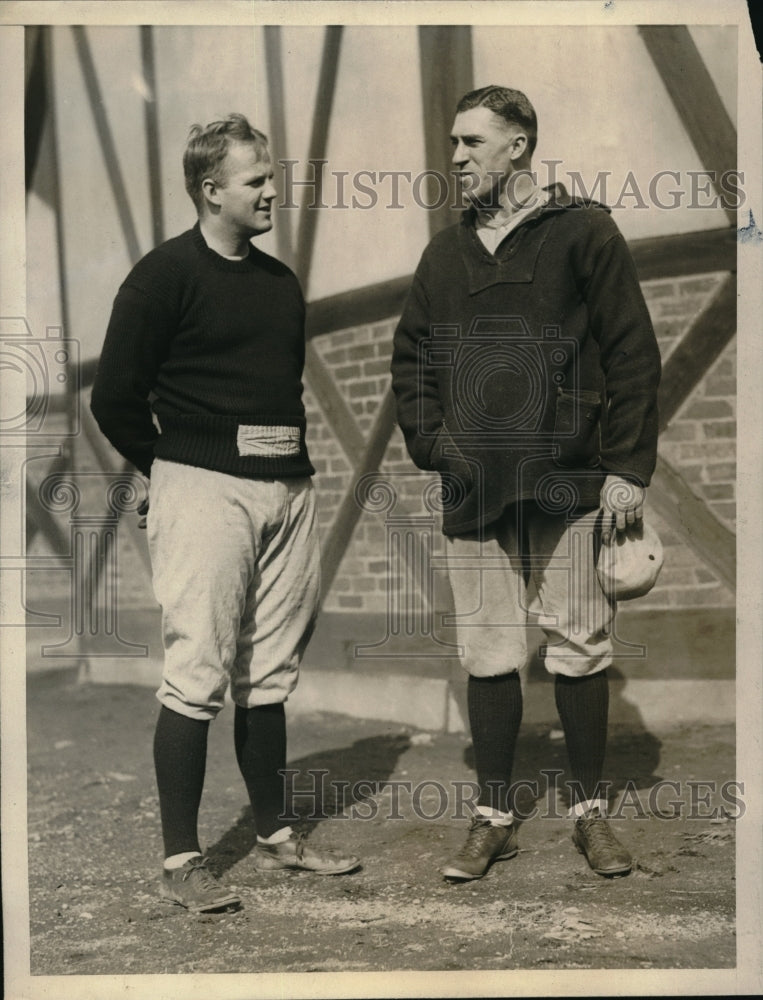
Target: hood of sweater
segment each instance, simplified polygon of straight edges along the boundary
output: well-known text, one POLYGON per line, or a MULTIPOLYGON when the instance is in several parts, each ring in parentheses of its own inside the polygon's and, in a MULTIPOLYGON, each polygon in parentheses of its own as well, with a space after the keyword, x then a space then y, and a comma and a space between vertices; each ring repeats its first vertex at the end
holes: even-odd
POLYGON ((469 294, 474 295, 496 284, 529 282, 533 280, 537 259, 551 229, 545 224, 554 217, 567 212, 595 209, 611 214, 609 207, 593 199, 572 198, 562 184, 557 183, 541 189, 550 196, 548 200, 526 215, 502 242, 493 255, 483 244, 476 233, 477 210, 470 206, 462 214, 458 229, 458 243, 469 277, 469 294), (533 230, 537 230, 531 238, 529 234, 533 230))

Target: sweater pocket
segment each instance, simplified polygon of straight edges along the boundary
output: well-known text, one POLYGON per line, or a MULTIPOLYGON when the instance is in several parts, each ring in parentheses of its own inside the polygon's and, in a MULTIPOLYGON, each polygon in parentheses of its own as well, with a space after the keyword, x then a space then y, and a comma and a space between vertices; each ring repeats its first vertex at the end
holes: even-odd
POLYGON ((597 468, 600 463, 600 449, 601 445, 600 422, 602 404, 600 392, 590 390, 570 390, 558 388, 557 392, 554 431, 554 464, 564 468, 597 468))
POLYGON ((443 424, 434 442, 430 455, 430 463, 432 468, 440 473, 443 481, 444 493, 443 503, 446 508, 458 507, 475 483, 470 463, 464 456, 445 425, 443 424))

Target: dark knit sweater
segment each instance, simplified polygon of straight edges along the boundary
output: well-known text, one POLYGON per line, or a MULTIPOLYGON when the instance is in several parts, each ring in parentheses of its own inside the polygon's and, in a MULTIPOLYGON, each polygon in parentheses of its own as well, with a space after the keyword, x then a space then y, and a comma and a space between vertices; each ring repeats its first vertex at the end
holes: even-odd
POLYGON ((231 262, 208 247, 198 225, 154 249, 135 265, 116 296, 92 393, 91 408, 103 433, 119 452, 147 476, 154 456, 245 477, 284 477, 313 474, 305 444, 305 422, 301 379, 304 361, 304 302, 297 279, 288 267, 251 245, 247 259, 231 262), (299 430, 294 454, 240 454, 237 438, 241 425, 299 430))
POLYGON ((423 254, 395 336, 392 370, 399 422, 411 457, 420 468, 443 474, 444 533, 467 533, 498 518, 508 504, 527 499, 557 512, 597 506, 603 479, 611 472, 647 485, 655 466, 657 434, 656 392, 660 373, 659 351, 629 250, 608 212, 600 206, 554 200, 524 219, 490 255, 478 238, 471 211, 460 222, 436 235, 423 254))

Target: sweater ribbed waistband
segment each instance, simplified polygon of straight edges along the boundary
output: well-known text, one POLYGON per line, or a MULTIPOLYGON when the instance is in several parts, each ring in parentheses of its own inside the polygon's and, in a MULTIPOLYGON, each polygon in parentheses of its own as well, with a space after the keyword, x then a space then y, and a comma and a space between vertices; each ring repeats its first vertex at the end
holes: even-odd
POLYGON ((305 417, 288 418, 281 415, 248 414, 237 416, 210 414, 163 414, 159 415, 161 432, 154 449, 155 457, 250 478, 275 478, 312 475, 315 471, 309 459, 305 439, 305 417))

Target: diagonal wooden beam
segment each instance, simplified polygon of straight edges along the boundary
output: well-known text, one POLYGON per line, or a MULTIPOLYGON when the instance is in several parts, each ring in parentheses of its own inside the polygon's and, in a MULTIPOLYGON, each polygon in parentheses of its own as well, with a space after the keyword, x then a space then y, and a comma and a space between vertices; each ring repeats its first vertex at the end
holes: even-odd
MULTIPOLYGON (((473 86, 470 29, 428 25, 419 29, 423 102, 427 113, 425 136, 427 164, 447 178, 451 167, 445 139, 458 98, 473 86)), ((724 231, 641 241, 631 245, 641 280, 714 270, 734 270, 736 253, 732 235, 724 231)), ((687 30, 672 37, 674 50, 677 44, 685 67, 689 65, 693 82, 688 94, 662 58, 668 38, 658 39, 650 49, 706 168, 720 174, 735 167, 736 137, 733 129, 720 137, 725 155, 718 156, 703 123, 692 114, 691 101, 696 99, 695 87, 702 84, 702 93, 714 95, 713 112, 723 107, 687 30)), ((391 283, 382 283, 310 304, 308 316, 308 336, 312 338, 342 325, 371 322, 398 313, 411 279, 406 277, 391 283)), ((352 491, 346 492, 324 549, 325 591, 329 589, 361 513, 352 491)), ((394 406, 390 392, 384 399, 369 443, 359 463, 353 463, 356 476, 379 466, 394 425, 394 406)), ((430 232, 435 232, 454 220, 449 198, 445 205, 429 212, 430 232)), ((677 473, 670 478, 661 464, 658 470, 657 502, 666 496, 669 483, 673 500, 679 495, 677 473)), ((712 559, 723 565, 729 549, 724 539, 712 559)), ((716 518, 698 501, 700 508, 693 509, 695 520, 704 515, 716 523, 716 518)), ((683 380, 696 368, 684 366, 680 373, 683 380)), ((681 508, 685 515, 689 501, 682 492, 681 508)), ((671 366, 667 366, 667 389, 673 381, 671 366)), ((727 305, 722 299, 717 306, 722 313, 727 305)))
MULTIPOLYGON (((66 337, 72 337, 71 306, 68 283, 69 276, 66 249, 66 240, 61 193, 61 174, 59 152, 60 141, 55 96, 53 89, 54 74, 53 51, 53 28, 45 27, 42 32, 44 42, 46 95, 50 128, 49 146, 51 161, 51 192, 54 211, 59 294, 63 331, 66 337)), ((76 423, 77 407, 81 404, 77 390, 78 383, 71 370, 72 362, 70 357, 66 362, 67 375, 66 384, 66 404, 69 435, 62 445, 64 454, 69 458, 72 450, 72 432, 76 423)))
MULTIPOLYGON (((60 527, 58 522, 48 507, 41 502, 37 485, 32 483, 27 475, 26 480, 26 542, 27 550, 38 533, 42 533, 56 557, 64 557, 69 552, 70 538, 60 527)), ((62 451, 51 463, 47 471, 48 475, 60 472, 69 467, 69 459, 62 451)))
POLYGON ((737 242, 735 228, 725 228, 633 240, 628 243, 641 281, 692 275, 717 271, 736 271, 737 261, 737 242))
MULTIPOLYGON (((427 167, 438 172, 444 178, 450 178, 452 168, 448 139, 458 100, 474 87, 471 30, 469 26, 449 26, 420 26, 418 32, 424 121, 425 151, 427 167)), ((450 192, 443 205, 429 210, 429 228, 432 235, 458 219, 459 211, 452 208, 453 199, 450 192)), ((438 191, 428 197, 428 203, 433 205, 437 203, 438 191)))
MULTIPOLYGON (((630 241, 629 246, 641 281, 645 281, 719 271, 735 272, 737 243, 734 229, 724 228, 690 233, 648 238, 630 241)), ((307 338, 311 339, 346 328, 375 323, 399 315, 412 282, 411 274, 331 295, 308 303, 306 331, 307 338)))
POLYGON ((735 275, 728 275, 721 283, 715 295, 707 306, 691 325, 664 364, 658 395, 659 429, 664 430, 712 364, 722 352, 736 332, 736 293, 737 285, 735 275))
POLYGON ((723 582, 733 590, 736 586, 736 539, 734 533, 723 524, 708 508, 705 502, 694 493, 678 472, 660 455, 648 493, 649 503, 670 527, 677 532, 697 555, 714 570, 723 582))
MULTIPOLYGON (((692 324, 665 363, 658 394, 659 430, 664 430, 735 334, 736 330, 736 276, 730 273, 723 281, 712 300, 692 324)), ((649 492, 650 503, 671 528, 679 533, 689 547, 712 568, 726 585, 734 590, 736 583, 736 541, 734 533, 719 520, 663 456, 659 456, 649 492)))
MULTIPOLYGON (((277 158, 286 158, 288 154, 285 111, 286 105, 285 99, 282 52, 282 29, 279 25, 264 26, 265 60, 268 100, 269 133, 271 152, 277 158)), ((275 226, 276 244, 279 258, 293 269, 295 265, 290 222, 290 217, 282 212, 275 226)))
POLYGON ((142 255, 125 185, 114 140, 105 111, 105 106, 94 63, 84 26, 74 24, 71 28, 97 132, 121 226, 130 259, 134 264, 142 255))
POLYGON ((400 314, 412 282, 412 275, 407 275, 333 295, 308 303, 307 310, 306 335, 309 340, 347 327, 369 325, 400 314))
POLYGON ((26 77, 24 119, 25 188, 28 195, 31 186, 38 157, 47 115, 45 48, 44 32, 48 29, 40 27, 27 27, 25 39, 26 43, 26 77))
POLYGON ((355 485, 360 478, 378 469, 381 463, 395 425, 395 402, 391 389, 387 389, 379 408, 368 442, 353 470, 349 486, 341 502, 333 521, 322 550, 322 592, 324 596, 328 593, 362 512, 355 496, 355 485))
MULTIPOLYGON (((666 364, 661 385, 659 409, 663 429, 735 333, 735 279, 730 274, 709 305, 689 330, 666 364)), ((375 322, 396 315, 401 309, 411 278, 407 276, 312 302, 308 307, 308 336, 313 337, 350 325, 375 322)), ((644 240, 630 243, 642 277, 664 277, 694 272, 694 267, 687 271, 679 251, 698 241, 705 270, 712 271, 735 265, 736 257, 733 233, 724 229, 700 234, 644 240)), ((389 389, 368 444, 364 443, 351 414, 350 428, 335 407, 330 392, 321 404, 329 410, 331 427, 343 437, 343 447, 353 466, 353 477, 375 468, 374 462, 382 460, 394 426, 394 411, 389 389)), ((694 511, 692 518, 695 534, 690 541, 704 553, 706 546, 697 539, 712 538, 712 550, 706 558, 711 565, 724 567, 725 580, 729 574, 728 536, 722 532, 699 531, 701 503, 684 484, 679 490, 677 472, 670 477, 664 471, 657 476, 656 489, 662 489, 661 497, 680 497, 682 512, 694 511)), ((344 497, 325 545, 325 587, 330 587, 360 516, 351 487, 344 497)), ((718 520, 706 509, 707 522, 712 526, 718 520)), ((320 376, 333 384, 327 371, 320 376)), ((688 532, 675 524, 683 536, 688 532)), ((672 501, 664 498, 662 506, 672 501)))
POLYGON ((354 467, 361 463, 365 448, 365 439, 355 419, 355 415, 338 389, 330 371, 318 353, 313 343, 307 342, 306 348, 305 379, 316 398, 332 431, 350 463, 354 467))
POLYGON ((161 179, 160 137, 158 123, 157 86, 154 41, 154 28, 150 25, 143 25, 139 28, 143 79, 148 90, 144 97, 144 123, 146 139, 146 148, 148 163, 148 178, 153 240, 156 246, 164 241, 163 205, 161 179))
MULTIPOLYGON (((331 428, 352 466, 356 467, 361 463, 365 448, 365 439, 357 424, 353 412, 337 388, 330 372, 313 344, 307 342, 305 358, 305 378, 318 401, 331 428)), ((343 30, 341 26, 328 26, 325 33, 322 58, 316 97, 313 125, 308 154, 308 160, 322 160, 325 156, 331 112, 336 84, 337 66, 343 30)), ((304 289, 308 287, 317 226, 317 211, 309 207, 311 200, 306 199, 300 209, 296 251, 295 270, 304 289)), ((317 171, 314 198, 320 203, 321 179, 317 171)), ((278 88, 283 86, 274 75, 268 82, 278 88)), ((277 103, 278 94, 272 94, 271 101, 277 103)), ((274 40, 271 34, 271 44, 275 52, 274 40)))
POLYGON ((683 25, 641 25, 639 32, 704 168, 715 178, 714 183, 730 222, 736 223, 736 211, 724 204, 725 191, 719 180, 723 175, 735 170, 737 165, 737 133, 687 26, 683 25))
MULTIPOLYGON (((314 110, 312 131, 308 151, 308 163, 324 160, 327 147, 328 135, 335 90, 343 27, 335 25, 326 27, 314 110)), ((296 251, 296 272, 306 292, 308 288, 318 220, 318 210, 310 207, 311 199, 306 198, 300 207, 296 251)), ((315 174, 314 203, 321 204, 322 171, 316 168, 315 174)))
MULTIPOLYGON (((313 345, 308 342, 306 346, 304 377, 345 454, 354 468, 361 460, 366 445, 351 409, 337 388, 329 370, 313 345)), ((284 158, 288 154, 285 122, 285 98, 282 59, 281 26, 265 26, 264 33, 268 95, 270 142, 277 156, 284 158)), ((316 112, 310 144, 310 156, 319 159, 323 157, 327 140, 330 112, 335 84, 341 33, 340 29, 328 29, 325 37, 322 63, 316 98, 316 112), (324 103, 324 88, 328 88, 328 100, 324 103)), ((303 205, 299 231, 299 253, 296 261, 288 219, 282 216, 282 223, 276 226, 276 238, 279 257, 295 269, 304 287, 311 264, 317 219, 314 210, 310 216, 303 205)), ((308 305, 308 323, 311 310, 308 305)))

